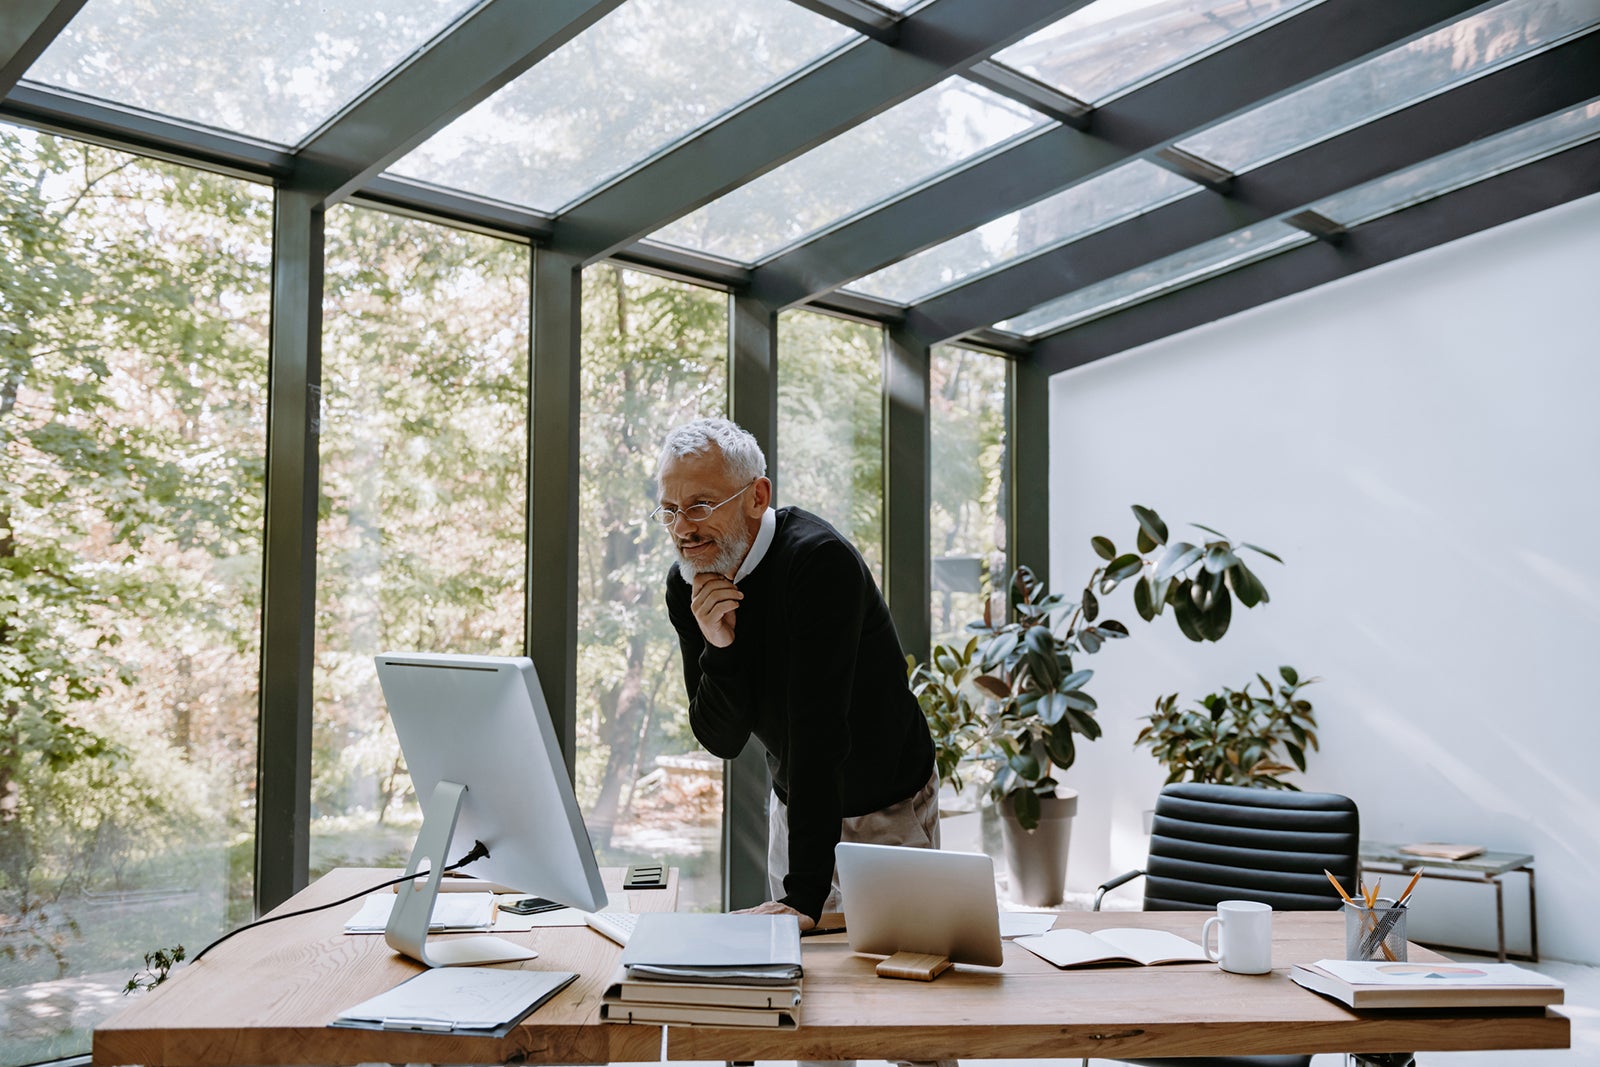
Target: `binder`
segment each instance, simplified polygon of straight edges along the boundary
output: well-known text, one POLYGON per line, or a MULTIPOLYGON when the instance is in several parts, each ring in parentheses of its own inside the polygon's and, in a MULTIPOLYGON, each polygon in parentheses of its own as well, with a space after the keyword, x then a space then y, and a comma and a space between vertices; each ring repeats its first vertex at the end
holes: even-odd
POLYGON ((456 1033, 496 1037, 506 1036, 519 1022, 576 978, 576 973, 520 970, 470 966, 433 968, 416 975, 389 990, 340 1012, 329 1026, 392 1031, 432 1033, 456 1033))
POLYGON ((652 912, 641 914, 636 928, 620 959, 628 978, 703 983, 764 984, 793 984, 802 976, 800 939, 797 918, 792 915, 733 914, 652 912))

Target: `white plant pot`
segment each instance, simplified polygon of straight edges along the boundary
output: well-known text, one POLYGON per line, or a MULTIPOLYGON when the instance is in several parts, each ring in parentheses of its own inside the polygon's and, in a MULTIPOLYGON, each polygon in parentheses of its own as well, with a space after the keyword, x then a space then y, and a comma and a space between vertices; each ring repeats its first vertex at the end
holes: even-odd
POLYGON ((1011 898, 1018 903, 1030 906, 1050 907, 1061 904, 1065 898, 1066 871, 1073 818, 1076 812, 1078 795, 1074 789, 1060 789, 1057 796, 1041 798, 1041 813, 1038 827, 1031 831, 1023 829, 1007 803, 1001 805, 1001 822, 1011 898))

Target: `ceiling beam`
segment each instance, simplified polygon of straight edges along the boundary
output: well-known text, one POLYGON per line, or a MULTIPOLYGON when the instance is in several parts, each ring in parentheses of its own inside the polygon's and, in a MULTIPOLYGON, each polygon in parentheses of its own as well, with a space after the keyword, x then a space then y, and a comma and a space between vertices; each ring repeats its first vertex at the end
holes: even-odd
POLYGON ((1463 0, 1343 0, 1311 7, 1105 105, 1091 113, 1087 132, 1067 126, 1049 128, 780 255, 755 271, 751 294, 778 307, 801 302, 1023 207, 1231 115, 1278 96, 1483 5, 1463 0))
POLYGON ((279 147, 225 133, 91 100, 71 93, 20 84, 0 104, 0 119, 118 149, 257 179, 284 179, 293 173, 293 155, 279 147))
POLYGON ((733 189, 903 101, 1084 4, 1085 0, 935 0, 899 22, 893 46, 866 38, 806 70, 684 142, 645 163, 573 206, 556 219, 554 242, 592 262, 626 246, 733 189))
POLYGON ((373 86, 311 136, 298 150, 294 187, 322 198, 324 204, 336 203, 619 6, 624 0, 545 0, 533 5, 521 0, 486 0, 373 86))
POLYGON ((1226 317, 1584 197, 1600 193, 1600 140, 1589 142, 1372 221, 1353 229, 1339 246, 1315 241, 1037 341, 1033 357, 1044 373, 1052 374, 1129 350, 1200 325, 1226 317))
POLYGON ((1591 33, 1236 177, 1227 198, 1203 192, 983 276, 908 309, 906 325, 933 340, 946 340, 1011 317, 1066 294, 1260 221, 1294 214, 1318 200, 1425 161, 1466 144, 1582 103, 1600 93, 1600 33, 1591 33))
POLYGON ((84 5, 87 0, 5 0, 5 18, 0 21, 0 99, 6 96, 84 5))

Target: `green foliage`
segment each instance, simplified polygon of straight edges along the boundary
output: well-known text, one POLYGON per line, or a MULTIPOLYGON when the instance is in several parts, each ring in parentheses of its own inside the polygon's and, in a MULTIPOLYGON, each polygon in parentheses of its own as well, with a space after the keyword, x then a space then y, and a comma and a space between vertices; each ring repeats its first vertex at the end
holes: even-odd
MULTIPOLYGON (((1077 757, 1077 737, 1092 741, 1101 736, 1096 699, 1084 689, 1095 672, 1074 666, 1074 656, 1097 654, 1108 642, 1130 636, 1124 623, 1101 615, 1101 600, 1125 583, 1133 582, 1135 607, 1144 621, 1152 621, 1171 603, 1179 630, 1192 641, 1217 641, 1226 633, 1231 615, 1230 587, 1247 608, 1267 601, 1266 590, 1236 554, 1244 546, 1277 560, 1274 554, 1247 544, 1243 546, 1204 526, 1217 539, 1197 546, 1182 541, 1170 544, 1166 523, 1151 509, 1134 504, 1134 552, 1120 552, 1110 537, 1091 537, 1091 549, 1102 562, 1093 568, 1075 602, 1048 590, 1028 566, 1017 567, 1009 585, 1009 619, 995 623, 986 608, 985 619, 968 625, 979 637, 977 687, 990 698, 978 714, 985 724, 975 755, 995 768, 989 790, 994 801, 1008 803, 1024 828, 1037 826, 1040 797, 1053 795, 1059 783, 1054 774, 1068 770, 1077 757)), ((938 746, 965 747, 969 732, 941 734, 948 718, 929 718, 938 746)))
POLYGON ((979 710, 986 698, 976 683, 981 669, 976 659, 978 638, 974 636, 961 648, 936 643, 928 663, 918 664, 912 656, 907 657, 910 686, 928 722, 935 744, 936 765, 941 782, 949 783, 956 791, 962 790, 961 763, 984 735, 985 726, 979 710))
POLYGON ((1178 693, 1161 696, 1134 744, 1147 747, 1168 769, 1167 783, 1183 781, 1298 790, 1281 776, 1306 768, 1306 748, 1317 749, 1316 721, 1311 702, 1298 694, 1302 688, 1320 679, 1302 679, 1291 666, 1279 666, 1280 685, 1259 674, 1260 696, 1250 692, 1251 682, 1238 691, 1227 687, 1202 697, 1195 708, 1178 708, 1178 693))
POLYGON ((185 947, 180 944, 168 949, 158 949, 143 956, 146 970, 136 973, 127 983, 123 990, 124 995, 140 990, 153 990, 167 979, 172 968, 186 958, 185 947))

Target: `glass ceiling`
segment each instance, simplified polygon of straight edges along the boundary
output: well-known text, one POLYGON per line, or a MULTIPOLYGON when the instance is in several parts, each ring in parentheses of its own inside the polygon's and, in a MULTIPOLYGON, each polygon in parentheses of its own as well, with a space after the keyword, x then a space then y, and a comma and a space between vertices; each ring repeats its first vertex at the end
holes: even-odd
POLYGON ((1565 149, 1600 137, 1600 97, 1577 107, 1469 145, 1393 175, 1365 184, 1312 205, 1314 211, 1349 228, 1519 167, 1565 149))
POLYGON ((1510 0, 1251 111, 1178 143, 1180 148, 1238 174, 1377 118, 1475 77, 1524 58, 1547 46, 1600 25, 1600 4, 1595 0, 1510 0))
POLYGON ((1097 105, 1161 72, 1194 59, 1315 0, 1098 0, 995 55, 995 60, 1047 84, 1084 103, 1097 105))
POLYGON ((1235 232, 1098 283, 1083 288, 1012 319, 997 324, 997 328, 1030 337, 1043 335, 1161 293, 1170 291, 1277 252, 1315 240, 1308 234, 1282 223, 1270 221, 1235 232))
MULTIPOLYGON (((591 219, 564 230, 561 214, 662 153, 686 145, 658 218, 630 220, 638 229, 656 227, 630 257, 680 273, 727 281, 727 263, 753 268, 774 282, 765 291, 814 302, 850 273, 817 260, 821 247, 858 259, 854 271, 906 252, 897 262, 846 284, 852 300, 881 306, 885 318, 994 271, 1050 268, 1028 261, 1182 197, 1226 196, 1156 166, 1150 149, 1087 179, 1056 184, 1035 168, 1024 181, 1008 182, 1005 152, 1034 137, 1016 158, 1048 158, 1058 126, 1045 114, 1060 102, 1045 91, 1028 107, 1030 80, 1094 107, 1158 79, 1184 77, 1197 59, 1229 63, 1229 45, 1261 32, 1292 42, 1284 58, 1300 84, 1208 127, 1196 127, 1174 145, 1200 160, 1240 174, 1516 62, 1538 62, 1541 88, 1566 109, 1540 116, 1536 107, 1508 101, 1518 127, 1487 137, 1467 115, 1449 141, 1460 147, 1306 207, 1349 227, 1600 136, 1591 72, 1547 54, 1591 55, 1569 42, 1600 28, 1600 0, 1513 0, 1468 9, 1470 13, 1440 28, 1418 15, 1391 45, 1345 30, 1322 0, 1097 0, 995 52, 989 58, 1022 75, 1001 94, 963 76, 961 64, 935 65, 942 44, 923 55, 930 87, 891 107, 824 76, 794 83, 795 94, 813 116, 837 109, 839 132, 708 202, 696 187, 696 134, 847 49, 913 48, 927 34, 870 42, 846 25, 856 6, 846 0, 603 0, 609 13, 479 104, 450 112, 459 116, 385 173, 407 181, 382 194, 403 207, 580 248, 591 219), (981 159, 998 178, 964 217, 965 232, 904 210, 896 250, 851 249, 849 239, 819 247, 817 255, 779 256, 981 159), (705 204, 668 222, 674 204, 705 204), (1328 77, 1312 76, 1326 49, 1328 77)), ((277 144, 289 154, 488 0, 88 0, 25 73, 23 85, 45 96, 50 122, 63 131, 131 146, 152 142, 172 157, 235 166, 225 141, 277 144), (144 128, 123 137, 116 109, 132 109, 180 124, 176 131, 144 128)), ((1273 220, 1161 259, 1168 246, 1155 239, 1141 268, 1042 305, 1000 324, 1034 338, 1312 238, 1273 220)), ((3 1, 0 67, 46 22, 48 3, 3 1)), ((282 162, 241 150, 236 170, 282 179, 282 162)), ((877 7, 911 21, 935 0, 876 0, 877 7)), ((319 159, 319 167, 362 174, 370 159, 319 159)), ((4 116, 25 125, 42 122, 25 106, 4 116)), ((404 122, 379 106, 362 120, 404 122)))
POLYGON ((392 173, 553 214, 695 130, 711 122, 821 56, 860 37, 841 25, 784 0, 630 0, 392 166, 392 173))
POLYGON ((366 0, 338 3, 315 0, 191 0, 156 4, 145 0, 90 0, 26 73, 29 80, 110 102, 284 146, 298 144, 367 87, 475 5, 477 0, 366 0))
POLYGON ((998 267, 1073 240, 1196 192, 1202 188, 1170 171, 1141 160, 1135 160, 867 276, 846 287, 850 290, 907 305, 998 267))
POLYGON ((760 261, 813 233, 922 182, 1018 134, 1048 124, 1047 116, 958 77, 953 77, 855 127, 656 232, 651 239, 746 264, 760 261))

